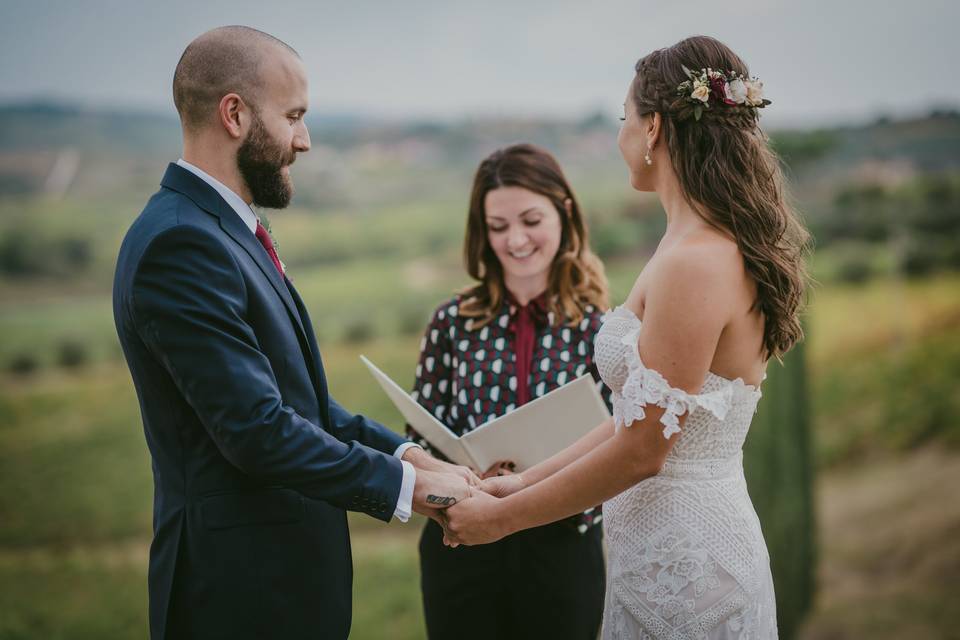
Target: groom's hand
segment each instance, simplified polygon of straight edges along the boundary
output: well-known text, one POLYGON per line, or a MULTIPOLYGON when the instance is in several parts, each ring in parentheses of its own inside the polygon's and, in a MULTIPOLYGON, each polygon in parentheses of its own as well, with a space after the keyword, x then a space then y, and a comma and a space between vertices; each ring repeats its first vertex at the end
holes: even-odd
POLYGON ((470 486, 479 487, 481 483, 480 478, 468 467, 456 465, 437 459, 419 447, 410 447, 403 455, 401 459, 411 463, 416 469, 453 474, 462 477, 470 486))
POLYGON ((471 494, 471 488, 463 477, 453 474, 419 469, 417 473, 413 498, 413 510, 436 520, 439 512, 467 499, 471 494))

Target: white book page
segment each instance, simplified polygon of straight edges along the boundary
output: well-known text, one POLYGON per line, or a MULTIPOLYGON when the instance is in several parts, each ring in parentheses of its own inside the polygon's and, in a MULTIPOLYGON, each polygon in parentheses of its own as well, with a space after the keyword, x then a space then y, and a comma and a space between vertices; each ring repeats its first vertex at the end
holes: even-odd
POLYGON ((461 440, 482 472, 498 461, 509 460, 514 462, 520 471, 527 469, 563 450, 609 417, 609 413, 592 377, 587 374, 490 422, 462 436, 461 440))
POLYGON ((361 359, 407 422, 435 448, 441 452, 450 460, 458 464, 478 469, 476 464, 458 436, 416 401, 398 385, 365 357, 361 355, 361 359))

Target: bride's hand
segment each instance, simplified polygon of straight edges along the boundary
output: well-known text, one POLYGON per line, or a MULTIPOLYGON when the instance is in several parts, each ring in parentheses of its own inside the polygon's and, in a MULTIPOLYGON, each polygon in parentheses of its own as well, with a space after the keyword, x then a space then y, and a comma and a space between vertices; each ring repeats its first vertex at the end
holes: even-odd
POLYGON ((492 543, 511 533, 499 512, 502 508, 501 500, 482 492, 474 492, 469 498, 440 513, 444 531, 444 543, 454 547, 460 544, 470 545, 492 543))
POLYGON ((505 470, 500 473, 490 476, 486 473, 479 487, 482 491, 499 498, 503 498, 526 488, 526 482, 521 474, 516 474, 511 470, 505 470))

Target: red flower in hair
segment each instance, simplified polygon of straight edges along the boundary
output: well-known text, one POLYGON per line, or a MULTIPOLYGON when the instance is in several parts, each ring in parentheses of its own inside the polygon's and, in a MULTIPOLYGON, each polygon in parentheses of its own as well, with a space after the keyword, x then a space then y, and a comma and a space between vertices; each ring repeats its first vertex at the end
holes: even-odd
POLYGON ((711 90, 711 94, 716 100, 729 105, 735 105, 736 103, 729 99, 726 94, 726 86, 727 82, 724 76, 720 74, 716 74, 709 77, 709 82, 711 90))
POLYGON ((695 119, 699 122, 704 109, 710 108, 710 101, 716 105, 743 105, 755 108, 762 108, 772 103, 762 95, 762 83, 756 78, 747 78, 731 70, 728 75, 723 72, 707 68, 695 73, 685 66, 681 66, 689 79, 677 85, 677 93, 694 104, 693 111, 695 119))

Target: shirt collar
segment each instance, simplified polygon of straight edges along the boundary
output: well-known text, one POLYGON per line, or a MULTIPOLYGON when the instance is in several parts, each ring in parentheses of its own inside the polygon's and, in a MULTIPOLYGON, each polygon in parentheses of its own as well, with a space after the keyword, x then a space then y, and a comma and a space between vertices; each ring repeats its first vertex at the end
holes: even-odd
MULTIPOLYGON (((548 307, 549 291, 545 289, 541 294, 530 300, 526 306, 530 306, 540 311, 546 311, 548 307)), ((504 289, 505 295, 505 301, 510 307, 510 312, 515 313, 521 306, 510 290, 505 287, 504 289)))
POLYGON ((549 311, 549 293, 547 289, 535 298, 529 301, 527 305, 521 306, 510 291, 505 288, 505 298, 504 302, 507 308, 507 311, 510 316, 510 325, 514 324, 520 311, 523 310, 539 326, 541 326, 553 323, 553 313, 549 311))
POLYGON ((215 189, 237 214, 252 233, 256 233, 258 221, 258 217, 249 205, 238 195, 228 187, 213 177, 194 165, 180 158, 176 164, 191 172, 215 189))

